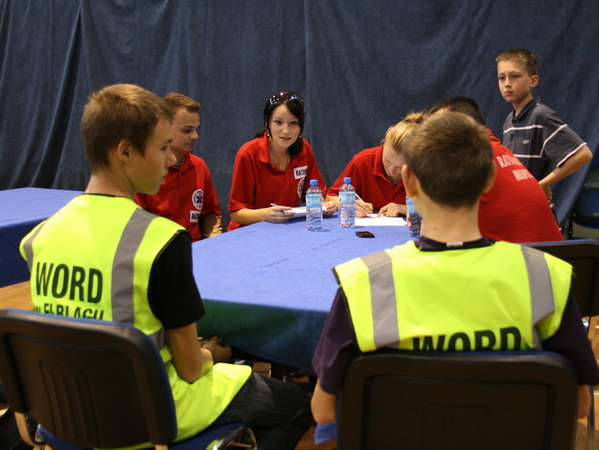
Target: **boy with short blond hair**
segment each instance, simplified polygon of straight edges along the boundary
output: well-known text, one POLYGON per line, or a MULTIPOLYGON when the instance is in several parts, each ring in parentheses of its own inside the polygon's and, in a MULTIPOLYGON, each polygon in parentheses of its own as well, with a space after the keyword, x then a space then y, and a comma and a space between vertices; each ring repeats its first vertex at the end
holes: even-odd
POLYGON ((539 182, 551 202, 551 185, 575 172, 592 160, 593 155, 586 143, 558 117, 554 110, 541 103, 539 98, 533 96, 533 89, 539 82, 537 57, 530 51, 522 48, 514 48, 503 53, 496 57, 499 89, 504 99, 512 104, 513 110, 507 117, 503 126, 503 145, 511 150, 514 154, 539 182))
POLYGON ((222 233, 222 218, 216 193, 209 168, 203 159, 191 153, 195 143, 199 138, 197 130, 200 125, 200 116, 201 104, 187 96, 174 92, 164 96, 164 101, 170 106, 173 116, 171 131, 173 141, 170 148, 175 157, 176 161, 170 168, 165 180, 161 185, 158 193, 151 195, 140 193, 136 195, 136 202, 145 209, 157 215, 171 219, 187 229, 194 242, 204 238, 215 236, 222 233))
POLYGON ((166 103, 175 111, 179 108, 183 108, 192 113, 199 113, 201 109, 202 105, 189 97, 185 95, 178 93, 172 92, 163 97, 163 98, 166 103))
POLYGON ((562 354, 572 362, 579 379, 579 417, 588 414, 590 403, 589 385, 599 382, 599 370, 583 327, 576 302, 571 293, 571 266, 555 257, 521 245, 504 242, 493 242, 481 235, 478 225, 478 207, 480 195, 492 188, 495 173, 488 131, 468 116, 456 112, 439 112, 429 117, 410 135, 405 144, 402 174, 407 195, 411 197, 423 218, 423 231, 419 240, 349 261, 334 268, 339 288, 313 359, 313 366, 318 378, 312 401, 312 412, 318 424, 336 421, 336 400, 341 391, 344 375, 352 360, 361 354, 384 348, 421 351, 547 350, 562 354), (536 297, 537 289, 555 294, 536 297), (541 307, 545 313, 538 317, 532 313, 541 307), (482 332, 487 338, 478 339, 482 332))
POLYGON ((402 144, 405 139, 422 121, 424 117, 423 113, 415 112, 408 114, 398 123, 388 128, 380 146, 366 149, 354 155, 349 163, 328 191, 326 200, 335 202, 335 208, 339 208, 339 191, 345 177, 350 177, 358 197, 356 201, 356 217, 364 217, 374 211, 378 211, 380 215, 393 217, 406 214, 405 190, 401 178, 401 166, 403 165, 402 144))

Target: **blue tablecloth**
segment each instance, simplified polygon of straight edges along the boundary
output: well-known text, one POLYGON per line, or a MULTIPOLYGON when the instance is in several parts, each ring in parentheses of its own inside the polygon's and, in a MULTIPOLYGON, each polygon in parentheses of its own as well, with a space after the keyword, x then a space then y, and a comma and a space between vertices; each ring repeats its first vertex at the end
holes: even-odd
POLYGON ((268 360, 299 367, 310 367, 311 360, 337 288, 337 283, 331 269, 342 262, 403 243, 411 238, 407 227, 357 227, 353 229, 340 229, 337 217, 324 220, 324 230, 316 232, 307 231, 304 219, 295 219, 285 224, 258 223, 193 244, 194 274, 207 311, 206 317, 198 323, 198 333, 207 337, 218 335, 234 346, 268 360), (354 232, 366 229, 374 234, 376 238, 358 238, 354 232))
POLYGON ((19 254, 18 247, 21 240, 33 227, 53 214, 81 192, 77 191, 34 188, 22 188, 0 191, 0 287, 29 280, 29 271, 26 264, 19 254))

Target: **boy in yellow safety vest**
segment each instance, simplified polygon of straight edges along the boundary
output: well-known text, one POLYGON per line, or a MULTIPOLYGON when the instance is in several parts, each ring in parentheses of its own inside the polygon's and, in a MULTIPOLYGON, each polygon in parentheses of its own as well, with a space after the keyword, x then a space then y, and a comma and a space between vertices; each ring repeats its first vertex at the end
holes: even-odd
POLYGON ((493 186, 495 171, 488 131, 469 117, 459 112, 440 112, 429 117, 406 139, 404 151, 406 164, 401 169, 407 195, 413 198, 416 208, 422 217, 421 237, 415 241, 349 261, 334 268, 339 287, 313 360, 313 366, 318 378, 311 404, 316 423, 325 424, 336 421, 336 403, 347 367, 360 354, 382 348, 395 348, 409 350, 458 351, 523 350, 541 349, 562 354, 572 362, 579 381, 579 418, 587 415, 590 405, 589 385, 599 383, 599 370, 581 321, 579 310, 571 292, 572 267, 563 261, 528 247, 505 242, 493 242, 481 235, 478 224, 479 197, 493 186))
POLYGON ((172 390, 178 426, 177 440, 188 438, 210 426, 241 422, 253 427, 260 448, 293 449, 311 423, 308 397, 298 385, 257 375, 247 366, 223 363, 231 358, 231 349, 212 340, 199 344, 196 323, 205 313, 192 271, 191 238, 187 230, 174 222, 141 209, 134 201, 135 193, 155 194, 176 159, 170 151, 172 111, 165 101, 149 91, 131 84, 119 84, 103 88, 91 96, 84 110, 81 129, 85 152, 91 166, 91 177, 84 194, 77 197, 24 238, 20 249, 30 268, 32 302, 37 312, 75 317, 87 317, 130 324, 150 336, 159 348, 172 390))

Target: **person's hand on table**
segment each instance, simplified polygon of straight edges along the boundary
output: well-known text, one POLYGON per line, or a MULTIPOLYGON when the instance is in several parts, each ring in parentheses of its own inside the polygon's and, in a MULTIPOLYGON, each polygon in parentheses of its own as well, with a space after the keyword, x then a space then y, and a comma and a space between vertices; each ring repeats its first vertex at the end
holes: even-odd
POLYGON ((336 205, 334 201, 325 201, 327 202, 323 202, 322 207, 323 211, 323 215, 328 216, 332 216, 333 214, 336 210, 336 205))
POLYGON ((224 341, 220 338, 215 336, 209 339, 205 339, 199 338, 198 341, 201 347, 209 351, 212 355, 214 363, 224 363, 230 361, 232 357, 232 349, 230 345, 224 343, 224 341))
POLYGON ((291 207, 277 205, 273 205, 267 208, 264 208, 265 214, 264 220, 270 222, 274 223, 278 223, 287 222, 290 218, 294 216, 295 214, 291 207))
POLYGON ((399 204, 395 203, 389 203, 381 208, 378 214, 378 216, 396 217, 400 215, 407 215, 407 209, 406 205, 399 204))
POLYGON ((373 211, 373 205, 370 203, 364 202, 364 201, 360 199, 356 199, 355 205, 356 213, 356 217, 360 218, 364 217, 368 214, 371 214, 373 211))

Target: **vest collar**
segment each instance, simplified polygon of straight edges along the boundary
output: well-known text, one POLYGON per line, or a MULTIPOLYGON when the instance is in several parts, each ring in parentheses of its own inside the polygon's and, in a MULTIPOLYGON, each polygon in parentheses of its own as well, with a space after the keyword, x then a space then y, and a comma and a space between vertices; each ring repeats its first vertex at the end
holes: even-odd
POLYGON ((441 242, 422 236, 421 236, 415 244, 419 250, 426 251, 437 251, 448 250, 465 249, 485 247, 491 245, 493 243, 490 239, 483 237, 477 240, 464 242, 441 242))

